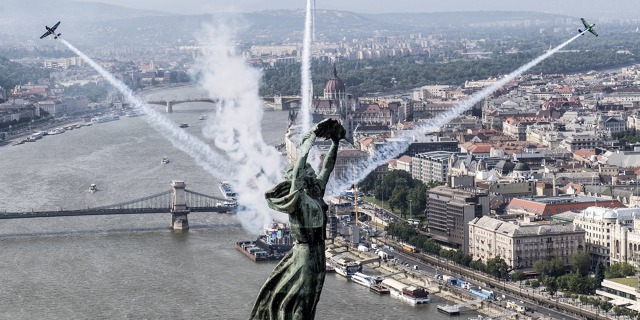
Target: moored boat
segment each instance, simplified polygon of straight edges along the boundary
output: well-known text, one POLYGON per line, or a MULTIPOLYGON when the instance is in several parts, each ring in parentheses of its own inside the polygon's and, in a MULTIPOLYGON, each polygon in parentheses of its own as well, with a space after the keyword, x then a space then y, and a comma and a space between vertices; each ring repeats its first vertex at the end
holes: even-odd
POLYGON ((376 278, 373 277, 360 272, 357 272, 352 275, 350 279, 354 282, 369 288, 373 285, 378 284, 383 280, 376 278))

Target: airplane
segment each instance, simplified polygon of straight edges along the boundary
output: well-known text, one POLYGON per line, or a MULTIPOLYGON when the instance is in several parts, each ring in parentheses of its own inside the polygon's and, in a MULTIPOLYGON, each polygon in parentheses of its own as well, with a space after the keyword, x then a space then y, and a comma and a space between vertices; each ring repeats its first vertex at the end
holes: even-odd
MULTIPOLYGON (((597 37, 598 35, 594 29, 592 28, 596 25, 594 24, 588 24, 584 18, 581 18, 581 20, 585 28, 585 30, 584 32, 588 31, 593 34, 597 37)), ((583 34, 584 36, 583 30, 579 29, 578 28, 578 32, 583 34)))
POLYGON ((45 27, 47 30, 48 31, 39 38, 42 39, 50 35, 54 35, 54 39, 56 39, 61 36, 61 33, 56 34, 55 31, 61 22, 59 20, 54 26, 50 28, 51 27, 45 26, 45 27))

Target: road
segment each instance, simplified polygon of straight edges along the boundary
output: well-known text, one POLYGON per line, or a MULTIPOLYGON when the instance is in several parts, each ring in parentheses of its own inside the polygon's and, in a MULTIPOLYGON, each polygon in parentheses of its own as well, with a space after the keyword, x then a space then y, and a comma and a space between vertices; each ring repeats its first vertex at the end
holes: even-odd
POLYGON ((590 311, 562 302, 557 303, 558 307, 568 310, 567 313, 558 311, 555 306, 556 301, 538 293, 530 292, 525 291, 522 295, 523 289, 517 285, 509 282, 503 282, 449 261, 438 257, 424 254, 415 254, 402 251, 397 245, 387 241, 387 244, 396 248, 393 252, 387 251, 388 252, 411 266, 416 265, 421 270, 429 275, 435 275, 436 273, 452 275, 478 286, 483 287, 489 285, 496 295, 500 297, 504 295, 506 300, 518 301, 530 310, 536 310, 536 314, 527 314, 533 317, 548 316, 558 319, 580 319, 585 316, 596 319, 597 315, 590 311))

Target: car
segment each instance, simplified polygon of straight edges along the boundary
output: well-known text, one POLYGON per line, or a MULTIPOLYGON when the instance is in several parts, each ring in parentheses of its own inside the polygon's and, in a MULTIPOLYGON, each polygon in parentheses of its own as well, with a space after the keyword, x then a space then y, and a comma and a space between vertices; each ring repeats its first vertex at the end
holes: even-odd
POLYGON ((418 265, 414 265, 413 268, 414 270, 418 270, 419 269, 418 265))

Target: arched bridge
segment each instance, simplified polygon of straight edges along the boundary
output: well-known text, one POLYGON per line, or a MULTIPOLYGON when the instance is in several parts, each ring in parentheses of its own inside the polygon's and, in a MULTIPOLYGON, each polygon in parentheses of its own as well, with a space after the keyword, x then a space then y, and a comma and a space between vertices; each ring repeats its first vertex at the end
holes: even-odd
POLYGON ((150 214, 161 213, 170 213, 172 217, 171 226, 175 229, 188 229, 188 224, 187 215, 192 212, 234 213, 237 206, 236 202, 231 203, 224 199, 213 196, 203 194, 185 189, 185 184, 181 181, 172 181, 172 189, 167 191, 128 201, 115 204, 91 208, 72 210, 42 211, 10 212, 0 212, 0 219, 38 218, 47 217, 81 216, 102 215, 150 214))
POLYGON ((170 99, 148 100, 144 101, 148 104, 164 105, 166 108, 166 112, 170 113, 173 112, 173 106, 177 104, 191 102, 205 102, 214 103, 217 101, 207 97, 198 97, 192 98, 190 97, 185 99, 170 99))

